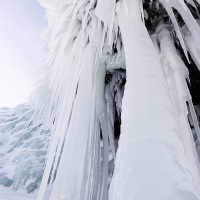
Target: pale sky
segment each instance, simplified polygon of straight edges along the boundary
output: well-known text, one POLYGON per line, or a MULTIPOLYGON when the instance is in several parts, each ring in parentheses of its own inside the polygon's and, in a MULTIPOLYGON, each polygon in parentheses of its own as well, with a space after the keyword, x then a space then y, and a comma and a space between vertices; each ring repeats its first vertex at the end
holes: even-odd
POLYGON ((0 107, 6 106, 9 107, 13 107, 19 104, 27 101, 28 97, 34 86, 39 77, 38 71, 41 66, 42 59, 42 55, 40 47, 40 37, 43 30, 47 25, 47 23, 44 19, 45 11, 36 0, 0 0, 0 107))

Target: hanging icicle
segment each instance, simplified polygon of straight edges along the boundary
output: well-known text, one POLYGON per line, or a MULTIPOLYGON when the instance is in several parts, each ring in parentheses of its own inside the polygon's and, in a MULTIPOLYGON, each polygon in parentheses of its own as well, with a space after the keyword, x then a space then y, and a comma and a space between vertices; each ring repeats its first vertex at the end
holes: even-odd
POLYGON ((187 76, 188 78, 188 70, 183 62, 177 53, 174 43, 170 35, 170 31, 169 26, 164 25, 160 25, 157 29, 160 46, 161 50, 163 67, 166 68, 165 72, 166 80, 168 84, 169 89, 174 112, 176 118, 177 126, 179 127, 181 139, 183 142, 185 155, 189 162, 192 168, 192 172, 193 178, 198 189, 200 186, 200 168, 198 159, 195 147, 194 141, 187 117, 188 113, 186 102, 191 101, 191 97, 186 81, 187 76))

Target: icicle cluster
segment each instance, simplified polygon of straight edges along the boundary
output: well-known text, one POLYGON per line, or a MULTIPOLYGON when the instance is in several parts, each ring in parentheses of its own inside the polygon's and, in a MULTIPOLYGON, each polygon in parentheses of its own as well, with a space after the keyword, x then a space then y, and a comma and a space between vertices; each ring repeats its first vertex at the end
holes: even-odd
POLYGON ((44 63, 45 75, 40 85, 33 95, 33 106, 35 110, 32 119, 39 118, 45 124, 52 127, 52 132, 46 162, 46 166, 39 193, 38 200, 43 200, 48 183, 54 185, 49 200, 111 200, 148 199, 156 199, 160 194, 160 199, 179 199, 186 193, 184 199, 196 200, 200 197, 199 191, 200 181, 199 166, 192 133, 188 123, 188 110, 190 111, 197 135, 199 135, 199 129, 190 94, 187 85, 188 71, 182 59, 185 56, 189 62, 188 50, 195 63, 199 68, 200 29, 189 8, 198 9, 200 2, 177 0, 134 0, 124 0, 120 1, 110 0, 39 0, 46 9, 49 24, 44 36, 48 41, 46 62, 44 63), (122 123, 118 150, 115 139, 116 123, 122 123), (168 19, 159 20, 159 12, 168 19), (110 81, 106 81, 110 73, 112 77, 110 81), (178 45, 178 52, 174 43, 174 39, 178 45), (143 4, 147 5, 147 9, 143 9, 143 4), (157 14, 151 16, 151 10, 157 14), (149 36, 152 35, 153 44, 149 36), (182 20, 180 25, 178 17, 182 20), (180 56, 182 50, 184 54, 180 56))
POLYGON ((97 18, 96 1, 83 0, 81 1, 53 1, 51 2, 41 1, 42 4, 47 7, 47 14, 49 22, 49 26, 47 32, 49 36, 49 49, 46 64, 49 66, 48 73, 44 79, 44 82, 36 92, 36 95, 40 100, 33 104, 37 109, 36 116, 41 116, 47 121, 54 124, 46 164, 46 168, 38 197, 38 200, 43 198, 47 184, 52 182, 60 187, 54 187, 50 199, 78 199, 81 195, 81 199, 107 199, 107 193, 109 146, 112 146, 112 154, 115 154, 113 127, 114 126, 107 107, 104 93, 106 70, 105 61, 109 59, 115 48, 118 52, 122 52, 121 40, 117 39, 118 29, 115 18, 115 8, 111 6, 112 10, 111 14, 113 19, 110 23, 104 24, 97 18), (100 134, 102 135, 103 141, 103 149, 101 150, 101 141, 100 134), (52 178, 56 174, 55 180, 52 178))

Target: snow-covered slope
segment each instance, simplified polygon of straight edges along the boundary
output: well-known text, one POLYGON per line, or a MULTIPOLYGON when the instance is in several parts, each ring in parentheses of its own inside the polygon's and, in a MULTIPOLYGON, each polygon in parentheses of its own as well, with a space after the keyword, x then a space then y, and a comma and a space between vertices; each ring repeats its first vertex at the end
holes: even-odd
POLYGON ((45 164, 45 160, 50 133, 49 129, 45 128, 39 121, 35 120, 34 123, 31 120, 33 112, 29 106, 25 105, 20 105, 15 108, 11 109, 5 108, 0 109, 0 170, 0 185, 7 187, 11 186, 13 190, 24 189, 28 192, 32 192, 39 186, 43 173, 45 164))

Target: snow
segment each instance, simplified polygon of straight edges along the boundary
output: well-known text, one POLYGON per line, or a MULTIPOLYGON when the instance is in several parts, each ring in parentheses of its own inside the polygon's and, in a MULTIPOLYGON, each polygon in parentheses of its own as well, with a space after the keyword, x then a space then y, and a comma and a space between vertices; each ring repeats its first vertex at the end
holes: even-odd
POLYGON ((0 109, 0 134, 1 138, 0 147, 0 185, 7 187, 11 186, 13 190, 23 189, 30 193, 39 187, 40 183, 43 173, 49 137, 50 137, 50 131, 44 127, 40 121, 35 120, 34 123, 30 121, 33 111, 30 106, 26 105, 20 105, 15 108, 11 109, 0 109))
MULTIPOLYGON (((27 193, 26 191, 22 190, 14 191, 10 188, 8 188, 0 186, 0 199, 3 200, 35 200, 37 199, 38 191, 38 190, 35 191, 31 193, 27 193)), ((48 187, 47 190, 47 192, 44 198, 44 200, 49 200, 49 196, 51 192, 52 187, 48 187)))
POLYGON ((25 191, 14 191, 10 188, 8 188, 0 186, 0 199, 3 200, 36 200, 37 196, 37 192, 31 193, 27 194, 29 193, 25 193, 25 191))

